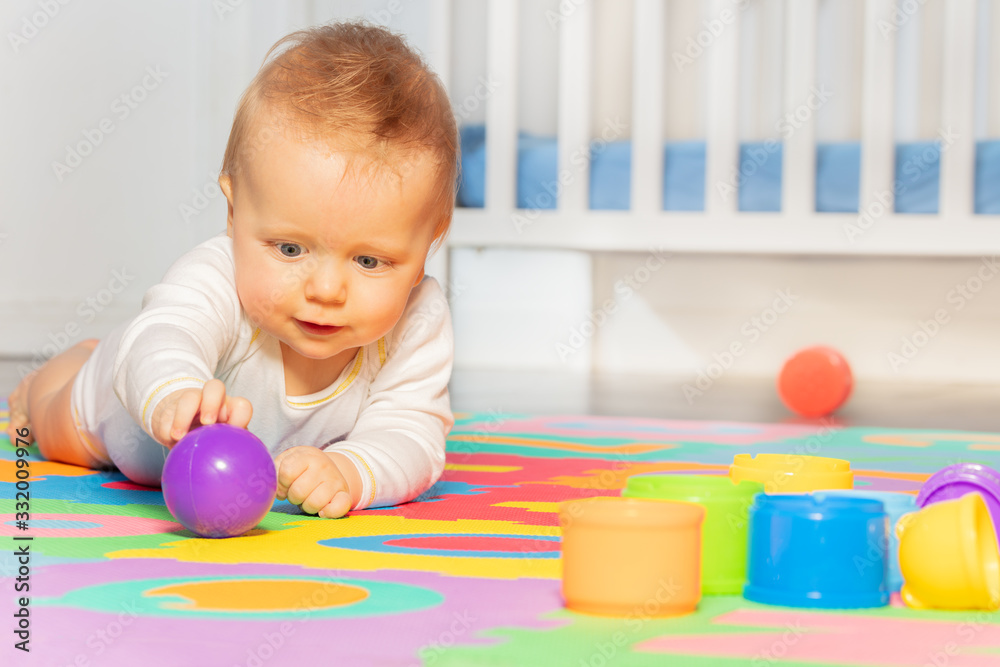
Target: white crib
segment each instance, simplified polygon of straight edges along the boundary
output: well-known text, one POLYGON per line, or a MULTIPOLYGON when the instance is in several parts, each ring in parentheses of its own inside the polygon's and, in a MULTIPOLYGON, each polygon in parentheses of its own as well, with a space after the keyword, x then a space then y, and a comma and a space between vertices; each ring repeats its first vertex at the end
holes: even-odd
MULTIPOLYGON (((573 151, 591 141, 589 110, 593 7, 585 0, 565 0, 560 5, 558 115, 559 174, 572 174, 560 188, 557 210, 516 209, 517 85, 500 85, 486 100, 486 176, 484 209, 457 208, 448 247, 505 247, 632 251, 664 250, 675 252, 830 255, 973 256, 1000 252, 1000 219, 973 213, 974 131, 976 0, 948 0, 944 9, 941 114, 941 127, 950 133, 948 148, 941 153, 939 210, 935 216, 893 213, 895 33, 884 29, 912 4, 919 9, 920 1, 865 0, 862 67, 860 213, 818 213, 814 210, 816 136, 809 121, 785 139, 780 213, 739 212, 736 199, 719 189, 738 167, 738 87, 740 3, 729 0, 708 0, 707 15, 732 19, 705 50, 707 81, 705 208, 704 212, 661 211, 663 80, 661 68, 672 65, 663 45, 664 5, 663 0, 634 0, 633 64, 631 208, 627 211, 588 210, 588 164, 572 163, 573 151)), ((817 0, 789 0, 784 7, 784 100, 788 113, 801 106, 816 85, 817 0)), ((487 78, 505 82, 517 80, 518 2, 490 0, 488 7, 487 78)), ((447 34, 452 3, 443 0, 435 4, 435 20, 447 34)), ((449 54, 443 40, 436 65, 447 81, 449 54)), ((434 269, 444 274, 447 252, 434 269)))

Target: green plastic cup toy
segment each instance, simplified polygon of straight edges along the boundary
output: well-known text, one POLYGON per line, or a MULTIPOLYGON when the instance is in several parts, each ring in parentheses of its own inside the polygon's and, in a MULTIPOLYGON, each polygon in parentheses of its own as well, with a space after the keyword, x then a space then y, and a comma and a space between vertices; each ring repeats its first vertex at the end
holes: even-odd
POLYGON ((627 497, 648 498, 696 503, 705 507, 706 515, 702 528, 702 593, 720 595, 741 594, 746 579, 749 511, 755 495, 764 492, 764 484, 746 480, 735 484, 728 476, 649 474, 629 477, 622 495, 627 497))

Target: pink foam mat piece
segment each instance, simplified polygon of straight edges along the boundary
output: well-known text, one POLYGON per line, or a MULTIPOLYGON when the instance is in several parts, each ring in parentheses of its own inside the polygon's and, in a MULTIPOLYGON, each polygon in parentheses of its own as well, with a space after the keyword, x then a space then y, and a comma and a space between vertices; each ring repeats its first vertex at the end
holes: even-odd
POLYGON ((749 659, 764 664, 779 664, 783 661, 813 662, 824 665, 831 663, 862 666, 909 667, 927 665, 946 665, 950 667, 997 667, 1000 663, 1000 628, 998 615, 975 611, 955 613, 953 620, 876 617, 862 615, 797 611, 740 609, 714 618, 713 625, 755 629, 731 634, 679 635, 658 637, 636 645, 635 651, 749 659))

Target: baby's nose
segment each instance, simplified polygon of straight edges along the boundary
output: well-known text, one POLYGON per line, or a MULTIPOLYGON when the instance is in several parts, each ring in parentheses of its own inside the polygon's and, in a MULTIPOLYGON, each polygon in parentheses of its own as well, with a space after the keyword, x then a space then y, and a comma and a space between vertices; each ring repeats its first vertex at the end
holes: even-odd
POLYGON ((339 268, 332 262, 326 262, 317 266, 311 273, 305 284, 306 298, 329 302, 343 302, 346 297, 346 278, 345 271, 339 268))

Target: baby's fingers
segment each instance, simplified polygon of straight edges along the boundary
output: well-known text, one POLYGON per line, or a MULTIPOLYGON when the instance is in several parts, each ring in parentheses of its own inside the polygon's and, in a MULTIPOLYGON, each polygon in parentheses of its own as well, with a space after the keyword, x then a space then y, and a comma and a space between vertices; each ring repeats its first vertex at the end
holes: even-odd
MULTIPOLYGON (((318 514, 325 508, 329 508, 330 503, 336 499, 336 490, 329 481, 323 480, 311 488, 301 486, 297 481, 288 491, 288 501, 298 505, 307 514, 318 514)), ((338 517, 347 511, 345 510, 338 517)))
POLYGON ((276 496, 279 500, 283 500, 287 498, 289 488, 308 468, 308 459, 302 456, 296 451, 296 446, 280 453, 274 460, 277 472, 277 489, 276 496))
POLYGON ((345 491, 338 491, 325 507, 322 508, 318 515, 324 518, 339 518, 345 515, 352 507, 352 499, 349 493, 345 491))
POLYGON ((224 383, 218 379, 210 379, 204 386, 201 393, 200 414, 200 422, 203 424, 212 424, 218 421, 223 421, 220 417, 220 411, 226 403, 226 391, 224 383))
POLYGON ((170 445, 174 444, 182 438, 190 429, 195 417, 198 413, 201 402, 201 393, 197 391, 185 391, 181 396, 176 405, 169 433, 170 445))
POLYGON ((218 422, 226 423, 241 428, 247 428, 252 415, 252 406, 247 398, 228 396, 219 413, 218 422))

